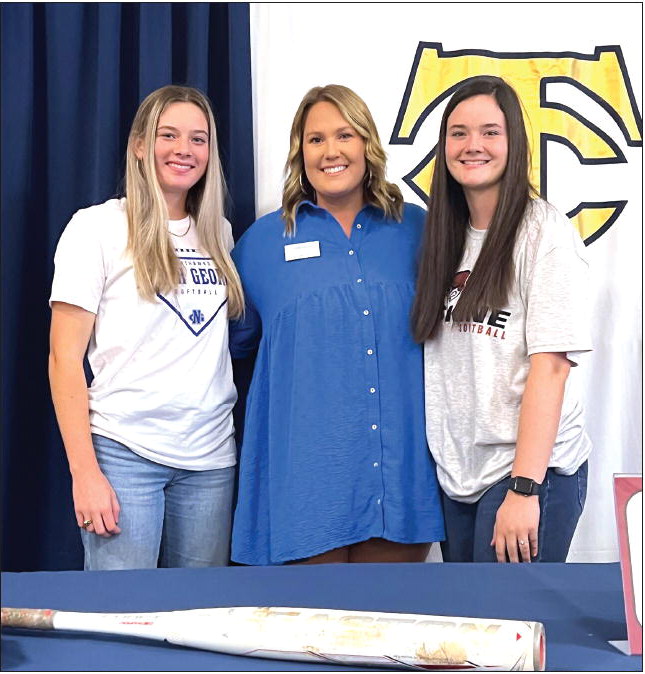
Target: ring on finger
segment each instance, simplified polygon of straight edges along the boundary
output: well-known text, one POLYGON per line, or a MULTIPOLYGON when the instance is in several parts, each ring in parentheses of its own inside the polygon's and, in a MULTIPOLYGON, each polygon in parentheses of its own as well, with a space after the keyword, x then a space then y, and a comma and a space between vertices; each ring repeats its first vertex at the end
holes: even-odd
POLYGON ((93 524, 92 519, 87 519, 85 520, 84 520, 82 525, 84 529, 85 528, 86 528, 93 524))
POLYGON ((520 546, 522 546, 526 545, 526 541, 522 540, 519 540, 518 542, 520 546))

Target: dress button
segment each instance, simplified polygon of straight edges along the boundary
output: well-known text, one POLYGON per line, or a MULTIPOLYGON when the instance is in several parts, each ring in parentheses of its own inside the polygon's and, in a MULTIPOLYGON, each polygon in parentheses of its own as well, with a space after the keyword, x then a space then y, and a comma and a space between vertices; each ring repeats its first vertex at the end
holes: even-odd
POLYGON ((354 250, 349 250, 349 255, 351 255, 349 256, 354 255, 354 250))
POLYGON ((379 464, 378 462, 374 462, 373 466, 376 468, 380 465, 379 464))
POLYGON ((375 424, 374 424, 371 426, 372 430, 377 430, 378 426, 375 424))
POLYGON ((376 390, 374 387, 371 387, 369 390, 370 393, 373 394, 377 391, 376 390))
POLYGON ((367 354, 369 355, 373 355, 373 350, 371 349, 367 349, 367 354))
POLYGON ((381 498, 377 499, 377 504, 380 505, 381 503, 381 499, 379 499, 381 498))
POLYGON ((363 226, 359 223, 356 225, 357 229, 361 229, 362 227, 363 226))
POLYGON ((357 283, 361 283, 363 280, 362 278, 358 278, 356 281, 357 283))
POLYGON ((365 309, 363 312, 365 316, 369 315, 370 311, 369 313, 369 310, 365 309))

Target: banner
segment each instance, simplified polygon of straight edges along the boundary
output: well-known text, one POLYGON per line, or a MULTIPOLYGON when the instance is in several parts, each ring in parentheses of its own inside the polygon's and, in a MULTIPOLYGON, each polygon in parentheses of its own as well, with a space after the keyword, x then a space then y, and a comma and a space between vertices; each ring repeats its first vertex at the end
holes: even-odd
POLYGON ((351 87, 366 101, 375 119, 388 157, 388 177, 402 188, 406 201, 422 204, 428 189, 442 111, 453 90, 466 78, 478 74, 500 75, 516 88, 524 106, 532 148, 532 180, 543 196, 571 218, 585 241, 591 266, 592 317, 594 350, 569 380, 584 390, 587 428, 593 443, 586 505, 569 557, 570 561, 616 561, 618 557, 612 494, 612 473, 641 472, 642 295, 642 113, 642 6, 628 3, 558 4, 489 3, 471 4, 267 4, 251 5, 251 37, 256 166, 256 210, 258 217, 279 207, 292 118, 302 97, 312 86, 336 83, 351 87))

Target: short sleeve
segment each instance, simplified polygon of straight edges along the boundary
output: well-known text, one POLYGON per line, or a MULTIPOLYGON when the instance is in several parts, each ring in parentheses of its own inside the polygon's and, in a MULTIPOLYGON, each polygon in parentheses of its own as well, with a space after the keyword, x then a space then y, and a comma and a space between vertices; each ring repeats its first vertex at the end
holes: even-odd
POLYGON ((98 234, 99 228, 82 211, 75 214, 66 227, 59 241, 54 258, 55 271, 49 303, 58 301, 76 305, 96 315, 105 284, 106 273, 103 250, 98 234))
POLYGON ((551 352, 566 353, 569 360, 576 366, 583 353, 591 350, 590 323, 589 270, 582 241, 569 220, 556 212, 546 217, 534 258, 535 262, 527 284, 526 301, 527 306, 526 339, 529 356, 536 353, 551 352))

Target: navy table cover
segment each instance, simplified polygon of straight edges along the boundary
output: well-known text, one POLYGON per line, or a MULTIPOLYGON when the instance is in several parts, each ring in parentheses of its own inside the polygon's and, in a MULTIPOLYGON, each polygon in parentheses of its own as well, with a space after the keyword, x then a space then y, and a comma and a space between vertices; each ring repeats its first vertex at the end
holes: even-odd
MULTIPOLYGON (((642 657, 622 655, 607 641, 627 639, 619 564, 364 564, 84 572, 80 571, 15 573, 2 573, 2 606, 102 612, 149 612, 225 606, 291 606, 416 613, 541 621, 546 626, 547 670, 642 670, 642 657)), ((18 630, 2 630, 2 669, 6 671, 227 671, 345 670, 333 665, 250 658, 189 649, 161 642, 104 635, 18 630)))

